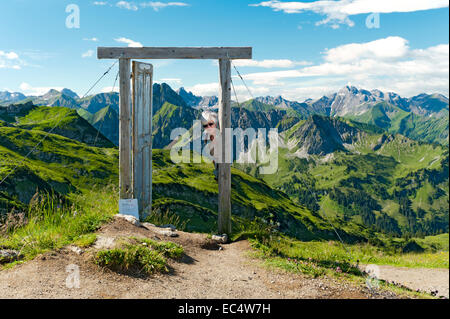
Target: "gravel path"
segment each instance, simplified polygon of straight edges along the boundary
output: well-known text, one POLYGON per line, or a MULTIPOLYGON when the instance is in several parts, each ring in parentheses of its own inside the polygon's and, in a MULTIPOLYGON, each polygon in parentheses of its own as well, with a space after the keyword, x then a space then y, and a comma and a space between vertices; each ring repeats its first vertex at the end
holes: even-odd
MULTIPOLYGON (((180 262, 170 262, 171 274, 157 275, 147 278, 140 278, 124 275, 101 269, 92 263, 92 257, 96 250, 94 246, 80 255, 67 248, 38 257, 32 261, 19 265, 11 269, 0 271, 0 298, 246 298, 381 298, 398 298, 395 294, 388 292, 372 294, 367 287, 329 278, 314 279, 301 275, 265 269, 259 265, 260 261, 251 259, 247 253, 250 248, 248 242, 242 241, 226 245, 220 250, 205 249, 205 245, 211 241, 204 235, 178 232, 179 237, 169 239, 184 246, 186 255, 180 262), (66 287, 67 268, 70 264, 80 268, 80 288, 70 288, 66 287)), ((111 245, 116 238, 124 236, 140 236, 168 240, 157 233, 158 229, 136 227, 121 219, 116 219, 111 224, 105 225, 99 232, 101 245, 111 245)))

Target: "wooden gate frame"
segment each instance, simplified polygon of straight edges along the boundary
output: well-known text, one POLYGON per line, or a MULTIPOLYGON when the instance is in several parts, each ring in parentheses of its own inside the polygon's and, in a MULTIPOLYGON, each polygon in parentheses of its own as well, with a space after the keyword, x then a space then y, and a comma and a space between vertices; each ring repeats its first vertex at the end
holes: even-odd
MULTIPOLYGON (((120 199, 132 199, 134 195, 132 176, 133 165, 131 155, 131 142, 134 132, 131 124, 130 59, 217 59, 219 63, 219 125, 222 132, 227 128, 231 128, 231 59, 252 59, 252 47, 144 47, 140 48, 104 47, 98 47, 97 52, 98 59, 119 59, 120 91, 120 126, 119 151, 120 199)), ((219 186, 218 203, 218 233, 231 235, 231 163, 227 163, 223 160, 219 165, 218 182, 219 186)), ((226 134, 222 134, 222 158, 224 160, 226 146, 225 139, 226 134)))

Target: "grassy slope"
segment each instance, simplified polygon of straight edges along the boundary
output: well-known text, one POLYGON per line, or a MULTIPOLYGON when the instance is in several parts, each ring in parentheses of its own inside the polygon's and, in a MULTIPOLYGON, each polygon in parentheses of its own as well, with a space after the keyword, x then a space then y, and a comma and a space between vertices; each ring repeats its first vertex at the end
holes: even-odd
MULTIPOLYGON (((382 207, 382 211, 397 220, 401 227, 407 228, 407 219, 399 213, 399 205, 390 198, 394 193, 404 190, 405 186, 399 183, 414 172, 421 174, 426 171, 441 170, 442 161, 446 158, 446 147, 418 142, 400 135, 388 136, 378 127, 342 119, 348 124, 366 132, 363 138, 353 145, 349 152, 334 152, 331 160, 325 161, 320 157, 312 157, 313 160, 300 159, 292 155, 287 148, 279 148, 279 168, 277 174, 259 176, 270 185, 288 193, 293 200, 299 203, 306 203, 308 197, 312 197, 314 192, 318 192, 316 196, 321 198, 321 205, 327 215, 337 217, 343 217, 344 209, 325 194, 332 188, 337 187, 345 193, 349 190, 363 190, 372 196, 382 207), (375 145, 379 144, 384 134, 384 141, 376 151, 373 150, 375 145)), ((442 212, 446 206, 448 210, 448 186, 444 183, 433 186, 423 177, 417 186, 408 197, 412 202, 412 207, 417 210, 417 206, 423 208, 427 213, 424 219, 429 219, 435 210, 442 212), (438 190, 442 189, 442 195, 430 202, 427 198, 438 190)), ((286 145, 292 144, 293 138, 293 133, 303 125, 305 121, 301 121, 282 134, 286 145)), ((253 176, 258 176, 257 167, 245 166, 240 168, 253 176)), ((356 222, 361 222, 360 216, 356 215, 351 218, 356 222)))
POLYGON ((18 202, 26 204, 38 188, 45 191, 53 190, 57 193, 66 194, 72 191, 89 188, 96 184, 101 185, 107 185, 118 177, 117 167, 118 163, 118 149, 92 147, 80 142, 55 134, 50 134, 26 160, 25 157, 40 140, 47 134, 42 131, 21 129, 13 127, 0 127, 0 151, 2 162, 0 169, 0 178, 4 178, 8 173, 12 172, 16 165, 24 161, 14 173, 10 175, 0 187, 0 192, 6 193, 18 202))
MULTIPOLYGON (((216 228, 217 200, 218 188, 217 183, 214 179, 212 164, 203 163, 199 164, 175 164, 170 161, 170 151, 154 150, 153 160, 154 208, 163 211, 169 209, 176 212, 184 219, 190 219, 186 229, 194 231, 211 232, 216 228)), ((284 194, 271 188, 262 181, 233 168, 232 173, 232 198, 233 216, 235 220, 234 231, 239 231, 256 218, 267 225, 280 223, 279 229, 292 236, 306 240, 322 237, 329 238, 335 238, 329 225, 321 217, 305 208, 294 203, 284 194)), ((362 234, 354 232, 353 239, 362 234)), ((351 240, 352 236, 347 234, 347 238, 351 240)), ((346 237, 344 231, 342 236, 346 237)))
POLYGON ((90 145, 94 145, 104 147, 113 147, 112 143, 100 133, 83 118, 78 114, 76 110, 62 107, 49 107, 41 106, 31 111, 25 116, 18 118, 17 127, 29 130, 51 131, 56 125, 56 127, 52 132, 90 145))
POLYGON ((193 125, 193 121, 198 119, 198 111, 188 107, 178 106, 165 102, 159 110, 154 114, 152 119, 153 135, 153 148, 162 148, 171 142, 170 136, 173 129, 178 128, 189 128, 193 125))
POLYGON ((443 145, 448 145, 449 119, 448 112, 442 114, 442 116, 427 117, 417 115, 411 112, 408 112, 386 102, 382 102, 373 106, 365 113, 359 115, 349 116, 349 118, 360 122, 375 125, 391 133, 399 133, 413 139, 430 143, 439 143, 443 145))
POLYGON ((90 113, 90 112, 83 108, 79 108, 76 110, 78 114, 79 115, 90 123, 92 124, 93 122, 94 114, 90 113))

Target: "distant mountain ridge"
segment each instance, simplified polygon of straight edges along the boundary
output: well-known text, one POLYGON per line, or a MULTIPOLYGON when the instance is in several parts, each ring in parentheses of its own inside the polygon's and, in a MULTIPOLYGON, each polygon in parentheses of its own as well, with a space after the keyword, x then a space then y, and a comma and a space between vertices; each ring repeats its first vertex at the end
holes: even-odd
MULTIPOLYGON (((255 112, 267 112, 273 110, 284 110, 289 116, 307 119, 313 115, 321 115, 335 117, 344 117, 361 122, 375 125, 391 133, 399 133, 414 139, 432 143, 437 143, 448 145, 448 120, 449 102, 448 98, 440 94, 427 94, 423 93, 409 98, 405 98, 393 92, 383 92, 377 89, 371 90, 360 89, 354 86, 346 86, 336 92, 314 100, 308 99, 303 102, 292 101, 285 99, 281 96, 264 96, 239 103, 233 102, 233 107, 240 107, 255 112)), ((26 102, 31 101, 36 105, 61 106, 88 111, 81 114, 85 119, 89 119, 89 114, 95 114, 106 107, 110 107, 119 116, 119 94, 115 92, 95 94, 82 99, 74 92, 68 89, 58 91, 53 89, 43 95, 27 97, 20 93, 0 92, 0 104, 7 105, 14 101, 26 102)), ((156 83, 153 86, 153 115, 157 113, 166 102, 172 105, 197 109, 216 109, 218 105, 218 96, 198 96, 182 87, 175 91, 165 83, 160 84, 156 83)), ((112 132, 118 124, 106 123, 110 131, 106 132, 101 125, 102 133, 112 138, 114 143, 118 143, 112 132)), ((117 121, 116 116, 110 116, 111 120, 117 121)), ((237 123, 235 119, 233 126, 237 123)), ((170 121, 175 123, 180 121, 170 121)))
POLYGON ((195 95, 191 92, 187 92, 184 88, 183 86, 176 91, 179 96, 185 101, 188 106, 195 108, 214 108, 218 106, 218 97, 216 96, 197 96, 195 95))
POLYGON ((13 92, 11 93, 7 91, 2 91, 4 92, 0 92, 0 102, 7 103, 13 103, 26 99, 26 96, 23 94, 19 92, 13 92))

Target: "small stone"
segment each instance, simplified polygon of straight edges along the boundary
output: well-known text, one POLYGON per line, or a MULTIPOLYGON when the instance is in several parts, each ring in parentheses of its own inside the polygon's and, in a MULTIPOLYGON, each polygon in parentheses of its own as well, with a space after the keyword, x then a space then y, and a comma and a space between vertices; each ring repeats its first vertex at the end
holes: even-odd
POLYGON ((218 250, 220 251, 223 250, 223 247, 220 246, 218 250))
POLYGON ((174 225, 170 224, 166 224, 159 227, 164 228, 169 228, 173 231, 176 231, 176 227, 174 225))
POLYGON ((141 224, 138 219, 134 216, 130 215, 116 214, 115 217, 124 219, 125 220, 129 222, 133 225, 140 228, 141 224))
POLYGON ((84 252, 80 247, 74 246, 69 246, 68 249, 73 252, 79 255, 80 255, 84 252))
POLYGON ((99 249, 109 249, 115 246, 115 238, 111 237, 107 237, 99 235, 96 240, 95 245, 94 243, 94 248, 99 249))
POLYGON ((214 235, 212 236, 212 240, 216 241, 220 243, 226 244, 228 241, 228 236, 225 234, 221 235, 214 235))
POLYGON ((163 230, 158 232, 159 234, 167 237, 177 237, 180 236, 176 233, 170 230, 163 230))
POLYGON ((19 258, 19 251, 13 250, 0 250, 0 264, 5 263, 7 263, 15 261, 19 258))
POLYGON ((151 227, 156 227, 155 225, 151 223, 145 222, 146 223, 142 223, 142 226, 148 229, 151 229, 151 227))

